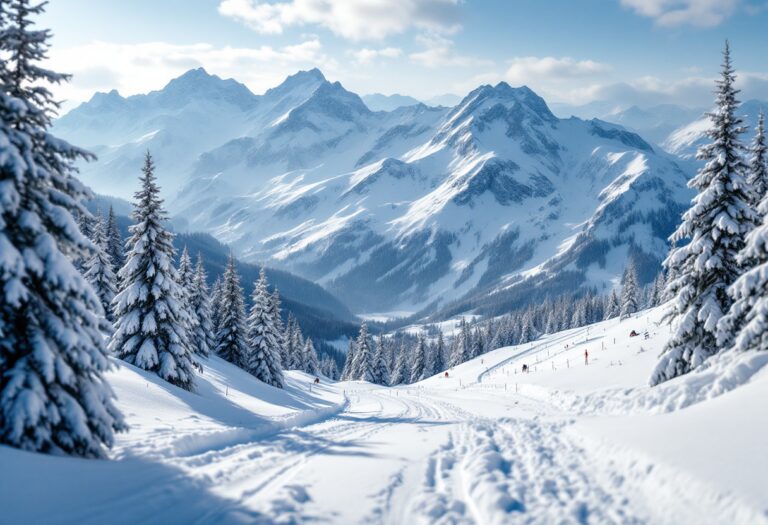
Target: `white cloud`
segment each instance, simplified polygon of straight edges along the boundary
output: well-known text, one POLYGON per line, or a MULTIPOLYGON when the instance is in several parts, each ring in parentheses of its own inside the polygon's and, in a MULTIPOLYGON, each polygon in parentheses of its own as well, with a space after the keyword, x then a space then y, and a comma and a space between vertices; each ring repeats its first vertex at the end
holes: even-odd
POLYGON ((578 61, 568 57, 517 57, 510 60, 510 65, 505 76, 508 81, 514 84, 524 84, 529 82, 533 79, 557 79, 586 77, 598 75, 606 72, 610 69, 608 65, 589 60, 578 61))
POLYGON ((315 25, 323 26, 337 35, 353 40, 380 40, 390 35, 402 33, 411 28, 425 29, 441 32, 453 32, 459 28, 459 0, 399 0, 395 3, 389 0, 297 0, 275 1, 249 0, 220 0, 219 13, 240 21, 259 33, 280 34, 290 26, 315 25))
MULTIPOLYGON (((647 106, 669 103, 692 107, 710 107, 713 103, 713 92, 715 85, 715 78, 692 76, 670 81, 651 76, 645 76, 623 82, 591 85, 582 89, 576 89, 570 92, 571 98, 561 99, 569 102, 582 103, 593 101, 605 101, 624 107, 632 105, 647 106)), ((743 101, 754 98, 764 100, 768 89, 768 74, 753 72, 737 72, 736 86, 741 90, 739 99, 743 101)))
POLYGON ((266 46, 251 48, 225 46, 218 47, 205 43, 182 45, 160 42, 133 44, 121 44, 98 42, 66 48, 56 47, 51 50, 48 66, 56 70, 73 74, 72 82, 54 87, 56 96, 71 101, 81 101, 89 99, 95 91, 105 91, 116 87, 124 96, 162 88, 170 79, 192 68, 203 66, 211 73, 226 77, 233 77, 258 93, 276 85, 288 75, 303 67, 319 66, 328 71, 335 71, 338 67, 336 61, 326 55, 319 40, 313 39, 294 45, 277 48, 266 46))
POLYGON ((461 55, 455 52, 453 42, 449 39, 437 34, 430 34, 426 35, 419 35, 416 39, 419 44, 426 49, 421 51, 412 53, 409 56, 412 61, 427 68, 452 67, 487 66, 494 64, 492 61, 461 55))
POLYGON ((378 58, 396 58, 402 55, 402 50, 398 48, 390 47, 379 49, 364 48, 351 52, 351 54, 359 64, 365 65, 369 64, 378 58))
POLYGON ((678 26, 687 24, 702 27, 712 27, 718 25, 732 14, 741 0, 621 0, 622 5, 631 9, 640 15, 654 19, 656 23, 662 26, 678 26))

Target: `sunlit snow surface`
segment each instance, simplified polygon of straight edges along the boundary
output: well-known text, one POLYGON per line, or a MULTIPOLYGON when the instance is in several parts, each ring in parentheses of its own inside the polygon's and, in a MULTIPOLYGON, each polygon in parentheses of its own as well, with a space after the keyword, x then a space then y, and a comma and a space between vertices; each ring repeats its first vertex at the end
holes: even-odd
POLYGON ((36 455, 0 446, 0 524, 162 524, 325 523, 450 524, 565 523, 768 524, 768 456, 764 449, 768 427, 768 371, 765 353, 725 357, 706 369, 651 389, 645 383, 670 329, 657 325, 662 309, 655 309, 624 321, 613 320, 552 335, 525 345, 500 349, 416 385, 388 389, 362 383, 322 383, 309 390, 312 377, 290 371, 285 392, 268 387, 216 357, 208 360, 196 394, 187 393, 125 365, 109 375, 132 430, 120 436, 111 461, 96 461, 36 455), (533 367, 529 375, 519 372, 523 362, 533 367), (589 365, 584 365, 584 350, 589 352, 589 365), (631 329, 642 335, 630 339, 631 329))

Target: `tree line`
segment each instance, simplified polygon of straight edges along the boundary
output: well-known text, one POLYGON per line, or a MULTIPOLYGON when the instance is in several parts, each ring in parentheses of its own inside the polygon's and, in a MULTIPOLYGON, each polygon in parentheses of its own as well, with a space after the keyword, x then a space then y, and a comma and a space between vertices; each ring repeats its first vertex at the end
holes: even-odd
POLYGON ((572 294, 546 299, 542 304, 534 304, 498 317, 487 319, 461 318, 454 334, 447 336, 436 325, 427 325, 414 333, 401 330, 388 337, 380 334, 376 339, 370 335, 366 323, 362 325, 358 337, 350 342, 341 376, 345 380, 363 380, 382 385, 394 385, 415 383, 499 348, 531 342, 544 335, 582 326, 617 317, 625 319, 644 308, 656 306, 664 302, 665 274, 660 272, 653 281, 643 287, 638 284, 636 266, 631 259, 622 276, 620 294, 615 290, 601 296, 591 289, 582 294, 572 294))

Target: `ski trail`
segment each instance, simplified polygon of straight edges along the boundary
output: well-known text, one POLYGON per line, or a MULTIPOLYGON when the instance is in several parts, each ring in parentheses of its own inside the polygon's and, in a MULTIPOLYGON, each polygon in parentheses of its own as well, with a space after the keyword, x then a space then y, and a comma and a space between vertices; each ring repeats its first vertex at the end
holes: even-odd
POLYGON ((421 493, 414 500, 412 509, 420 523, 466 523, 489 524, 523 523, 530 524, 565 523, 609 523, 634 525, 648 522, 648 517, 639 509, 631 505, 631 495, 618 486, 601 481, 583 450, 562 436, 563 423, 517 420, 490 421, 476 419, 453 432, 449 441, 430 458, 421 493))

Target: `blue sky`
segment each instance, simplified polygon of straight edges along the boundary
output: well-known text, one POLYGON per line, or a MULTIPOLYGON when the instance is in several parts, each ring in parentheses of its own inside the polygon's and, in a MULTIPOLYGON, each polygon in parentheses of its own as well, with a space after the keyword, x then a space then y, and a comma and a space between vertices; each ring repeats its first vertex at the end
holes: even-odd
POLYGON ((221 76, 236 78, 258 93, 280 82, 287 74, 317 66, 332 80, 339 80, 349 89, 362 94, 374 92, 409 94, 423 99, 449 92, 461 95, 480 84, 505 80, 514 85, 527 84, 551 102, 582 104, 597 100, 619 105, 672 102, 693 105, 707 105, 725 37, 730 39, 745 98, 768 98, 768 30, 768 0, 224 0, 99 0, 52 0, 41 24, 54 30, 52 66, 75 75, 73 82, 57 92, 72 103, 88 99, 93 92, 117 88, 125 95, 157 89, 189 68, 200 66, 221 76))

